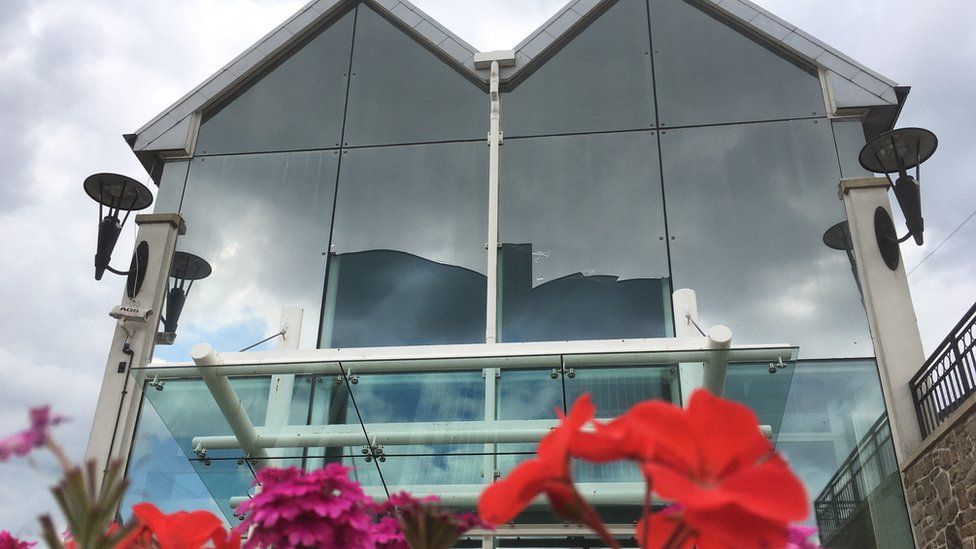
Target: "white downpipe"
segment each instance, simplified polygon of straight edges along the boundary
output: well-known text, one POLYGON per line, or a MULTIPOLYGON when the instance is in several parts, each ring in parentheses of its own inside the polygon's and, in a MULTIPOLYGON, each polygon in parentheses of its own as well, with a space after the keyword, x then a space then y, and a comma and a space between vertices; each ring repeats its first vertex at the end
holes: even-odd
POLYGON ((200 375, 206 384, 223 415, 241 446, 250 457, 261 458, 268 457, 267 451, 257 445, 257 433, 247 413, 243 403, 234 390, 227 378, 214 373, 214 367, 220 363, 220 357, 208 343, 200 343, 193 346, 190 353, 200 375))
POLYGON ((716 325, 709 330, 707 335, 709 348, 714 349, 710 359, 705 365, 703 379, 703 387, 718 396, 723 396, 729 359, 729 350, 731 346, 732 332, 728 327, 721 325, 716 325))
POLYGON ((497 342, 497 284, 498 236, 499 214, 498 210, 499 196, 500 146, 501 142, 500 125, 499 62, 492 60, 490 67, 490 127, 488 136, 489 146, 489 180, 487 258, 487 302, 486 325, 486 342, 490 344, 497 342))
MULTIPOLYGON (((270 386, 265 425, 272 429, 279 429, 287 426, 290 412, 294 389, 295 374, 272 375, 270 386)), ((293 351, 298 349, 302 327, 303 311, 300 307, 294 306, 282 307, 280 325, 281 337, 275 349, 279 351, 293 351)), ((283 457, 284 453, 280 450, 272 450, 268 454, 273 457, 283 457)))

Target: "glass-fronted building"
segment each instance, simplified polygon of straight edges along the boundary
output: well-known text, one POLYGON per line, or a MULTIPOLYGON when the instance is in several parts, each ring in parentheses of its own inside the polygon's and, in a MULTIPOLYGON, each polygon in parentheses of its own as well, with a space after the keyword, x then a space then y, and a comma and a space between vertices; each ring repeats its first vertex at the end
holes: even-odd
MULTIPOLYGON (((737 0, 574 0, 520 45, 499 69, 501 132, 497 199, 491 191, 490 78, 476 50, 404 0, 314 1, 128 140, 159 186, 156 213, 180 213, 188 228, 175 247, 208 260, 214 273, 195 285, 181 316, 176 343, 156 346, 153 363, 133 369, 145 388, 128 458, 129 502, 149 500, 166 510, 206 508, 235 523, 234 504, 248 495, 256 467, 293 465, 310 469, 334 460, 347 464, 371 494, 380 498, 400 489, 441 495, 447 505, 470 509, 480 489, 528 457, 555 415, 582 393, 592 394, 600 417, 610 418, 643 399, 679 402, 694 378, 682 374, 703 355, 659 352, 656 342, 687 335, 687 319, 676 313, 675 290, 695 290, 698 325, 731 327, 734 345, 764 352, 731 352, 724 394, 751 406, 809 490, 811 516, 829 547, 913 547, 887 423, 871 335, 849 256, 823 245, 823 231, 847 218, 836 188, 842 178, 869 176, 855 159, 866 139, 893 127, 906 91, 748 2, 737 0), (227 377, 258 434, 270 441, 259 456, 242 444, 190 357, 191 346, 203 341, 228 355, 227 377), (297 350, 282 350, 280 336, 242 354, 233 352, 277 333, 285 305, 304 310, 297 350), (773 367, 764 355, 777 350, 786 368, 773 367)), ((636 467, 579 465, 575 476, 627 545, 643 488, 636 467)), ((550 527, 562 524, 539 505, 483 543, 499 546, 585 545, 585 531, 570 525, 557 536, 550 527)))

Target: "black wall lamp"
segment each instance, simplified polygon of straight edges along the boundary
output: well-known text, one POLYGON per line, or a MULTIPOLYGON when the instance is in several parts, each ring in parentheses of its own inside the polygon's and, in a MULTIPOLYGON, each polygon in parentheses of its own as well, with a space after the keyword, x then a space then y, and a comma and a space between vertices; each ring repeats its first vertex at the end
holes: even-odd
POLYGON ((861 289, 859 278, 857 271, 853 242, 849 227, 848 221, 843 221, 834 225, 825 231, 822 237, 823 243, 828 247, 835 250, 846 252, 857 287, 860 293, 861 289))
POLYGON ((859 164, 870 172, 885 175, 892 186, 898 203, 902 211, 909 232, 904 237, 898 238, 891 215, 884 208, 878 207, 875 212, 875 228, 879 249, 886 264, 891 270, 897 269, 900 259, 898 245, 912 236, 918 246, 923 244, 924 221, 921 213, 920 192, 920 165, 933 155, 938 145, 938 139, 933 132, 920 128, 903 128, 881 134, 863 147, 859 155, 859 164), (898 174, 897 180, 892 181, 891 174, 898 174), (915 176, 909 175, 908 171, 914 168, 915 176))
POLYGON ((180 251, 174 253, 170 274, 173 283, 167 294, 165 309, 166 313, 162 320, 164 328, 164 332, 157 334, 156 343, 169 345, 175 341, 178 324, 186 299, 193 285, 194 281, 206 278, 212 273, 212 267, 208 262, 196 255, 180 251))
POLYGON ((149 189, 141 183, 123 175, 108 173, 97 173, 86 178, 84 182, 85 192, 94 200, 99 203, 99 223, 96 252, 94 260, 95 272, 95 279, 100 281, 106 270, 119 275, 128 276, 127 285, 127 295, 132 299, 139 292, 144 278, 148 256, 148 244, 144 241, 139 243, 133 256, 129 271, 119 271, 110 266, 111 256, 123 227, 132 211, 142 210, 152 205, 153 197, 149 189), (119 218, 122 211, 126 214, 119 218))

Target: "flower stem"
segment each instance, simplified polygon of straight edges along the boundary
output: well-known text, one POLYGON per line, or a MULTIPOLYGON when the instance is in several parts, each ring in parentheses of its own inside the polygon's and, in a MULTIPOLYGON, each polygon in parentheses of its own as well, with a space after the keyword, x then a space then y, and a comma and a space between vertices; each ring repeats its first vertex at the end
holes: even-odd
POLYGON ((58 460, 62 468, 66 473, 75 467, 74 465, 68 457, 62 446, 55 441, 48 432, 45 437, 45 445, 49 450, 58 460))
POLYGON ((692 530, 683 522, 681 522, 676 530, 672 534, 664 545, 662 549, 680 549, 682 545, 688 538, 692 534, 692 530))

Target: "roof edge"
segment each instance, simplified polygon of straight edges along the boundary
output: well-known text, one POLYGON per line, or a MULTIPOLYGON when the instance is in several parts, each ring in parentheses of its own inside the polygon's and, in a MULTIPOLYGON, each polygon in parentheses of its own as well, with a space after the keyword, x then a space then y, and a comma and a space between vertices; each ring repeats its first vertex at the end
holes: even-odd
MULTIPOLYGON (((193 146, 192 128, 198 124, 201 111, 235 90, 261 69, 290 51, 293 46, 338 13, 360 0, 312 0, 302 8, 173 104, 136 131, 126 136, 126 140, 141 159, 153 151, 165 156, 191 155, 193 146)), ((826 71, 839 82, 834 97, 837 109, 895 107, 898 112, 905 97, 893 81, 860 64, 842 53, 748 0, 688 0, 707 8, 794 56, 826 71)), ((407 0, 361 0, 403 29, 468 78, 482 82, 487 80, 487 71, 475 68, 474 57, 479 51, 407 0)), ((542 63, 616 0, 570 0, 567 4, 515 47, 516 65, 502 69, 502 79, 508 81, 542 63)))

